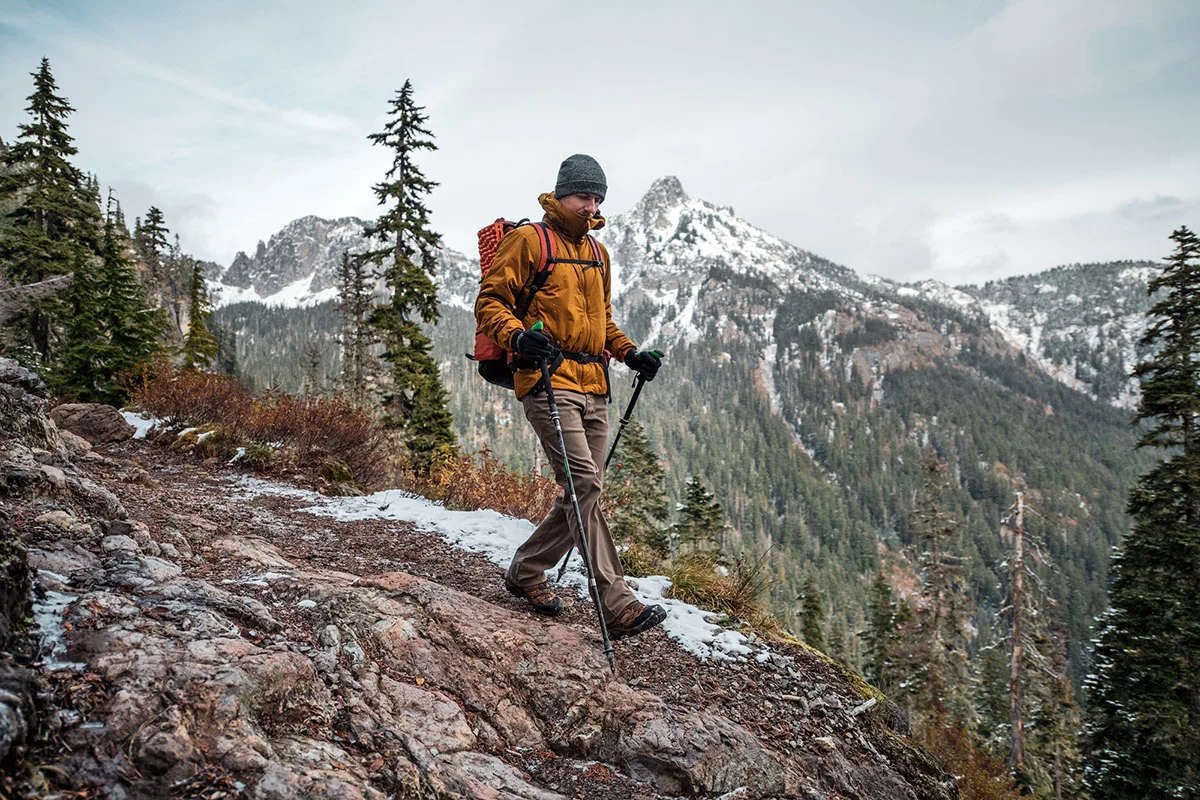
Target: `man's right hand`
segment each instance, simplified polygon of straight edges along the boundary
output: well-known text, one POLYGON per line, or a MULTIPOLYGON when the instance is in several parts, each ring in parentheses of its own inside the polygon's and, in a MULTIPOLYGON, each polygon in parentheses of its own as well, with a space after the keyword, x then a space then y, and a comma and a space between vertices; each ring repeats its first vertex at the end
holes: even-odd
POLYGON ((558 349, 547 335, 541 331, 533 330, 528 330, 515 333, 511 343, 512 348, 521 358, 534 362, 552 359, 557 353, 558 349))

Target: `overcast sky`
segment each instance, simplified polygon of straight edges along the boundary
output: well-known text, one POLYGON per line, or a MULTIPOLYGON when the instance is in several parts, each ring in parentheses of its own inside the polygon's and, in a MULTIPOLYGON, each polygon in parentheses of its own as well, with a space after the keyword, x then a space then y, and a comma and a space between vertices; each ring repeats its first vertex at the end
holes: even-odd
POLYGON ((448 2, 86 2, 0 0, 0 138, 14 139, 40 58, 47 55, 61 91, 77 110, 68 120, 79 150, 76 163, 116 189, 130 219, 157 204, 188 252, 223 264, 302 215, 371 217, 378 212, 370 186, 381 179, 391 157, 365 138, 385 122, 388 100, 410 78, 440 149, 420 160, 427 176, 441 184, 430 199, 434 225, 453 249, 473 253, 475 231, 496 217, 537 216, 536 195, 551 188, 561 158, 578 151, 595 155, 609 176, 608 215, 629 209, 658 176, 677 175, 688 194, 727 206, 758 227, 856 270, 908 281, 932 277, 960 285, 1067 263, 1162 257, 1171 250, 1168 234, 1181 224, 1200 229, 1200 6, 1195 0, 929 0, 921 2, 448 2))

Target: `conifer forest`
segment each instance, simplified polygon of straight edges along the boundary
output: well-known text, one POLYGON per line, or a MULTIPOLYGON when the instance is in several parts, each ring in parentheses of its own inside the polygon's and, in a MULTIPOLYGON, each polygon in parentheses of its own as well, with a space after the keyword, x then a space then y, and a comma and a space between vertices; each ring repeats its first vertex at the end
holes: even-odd
MULTIPOLYGON (((1200 797, 1200 239, 1187 227, 1162 232, 1161 260, 1080 265, 957 291, 980 305, 947 303, 921 287, 872 281, 810 254, 779 257, 810 283, 786 285, 726 260, 686 255, 717 215, 657 183, 638 211, 651 220, 651 204, 676 203, 676 243, 698 280, 690 287, 628 242, 647 238, 632 211, 600 236, 618 269, 665 290, 632 289, 614 298, 614 318, 633 341, 665 350, 664 366, 623 421, 635 377, 623 364, 611 364, 610 438, 622 431, 604 487, 611 527, 632 575, 732 576, 780 630, 857 672, 904 711, 917 738, 955 774, 985 776, 964 796, 1123 799, 1200 797), (1081 311, 1036 284, 1105 295, 1091 314, 1119 308, 1140 321, 1121 358, 1103 340, 1065 332, 1038 352, 1018 348, 979 310, 987 303, 1023 308, 1064 328, 1081 311), (1149 275, 1125 286, 1113 276, 1149 275)), ((74 108, 45 58, 32 73, 24 123, 0 137, 0 353, 40 373, 58 400, 127 405, 139 376, 158 365, 234 376, 249 391, 344 398, 380 419, 406 475, 428 475, 449 456, 493 458, 514 474, 551 474, 511 392, 483 382, 468 357, 476 331, 471 307, 479 262, 448 250, 430 221, 429 196, 439 177, 423 172, 438 129, 411 80, 379 103, 388 120, 370 139, 392 162, 374 186, 380 216, 352 223, 358 237, 336 258, 320 299, 304 306, 221 300, 221 292, 254 280, 183 252, 174 221, 157 208, 131 209, 81 162, 70 131, 74 108)), ((739 606, 728 605, 726 624, 743 627, 739 606)))

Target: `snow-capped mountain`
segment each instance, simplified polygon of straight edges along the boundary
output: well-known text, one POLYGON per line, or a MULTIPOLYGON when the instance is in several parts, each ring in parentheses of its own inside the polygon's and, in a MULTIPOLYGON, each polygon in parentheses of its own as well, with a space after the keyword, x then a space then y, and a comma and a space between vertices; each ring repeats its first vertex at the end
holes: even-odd
POLYGON ((676 177, 670 176, 657 180, 629 212, 612 217, 597 237, 609 248, 614 264, 614 302, 619 308, 630 310, 640 307, 652 313, 651 332, 668 340, 694 341, 701 333, 696 311, 706 306, 719 315, 723 312, 720 294, 730 279, 743 286, 755 285, 779 297, 794 292, 833 292, 850 299, 863 300, 863 282, 854 272, 772 236, 736 216, 732 208, 689 197, 676 177))
MULTIPOLYGON (((247 301, 261 302, 267 305, 293 308, 308 307, 337 297, 338 268, 344 254, 360 253, 374 246, 363 234, 363 221, 354 217, 327 220, 311 215, 292 221, 265 243, 260 241, 253 256, 240 251, 228 268, 220 272, 210 288, 216 308, 247 301)), ((443 291, 443 301, 451 305, 471 307, 478 282, 478 267, 461 254, 447 248, 438 253, 439 283, 443 291)))
POLYGON ((1146 328, 1146 314, 1154 301, 1147 293, 1148 282, 1162 267, 1150 261, 1065 265, 1037 274, 990 282, 981 287, 965 286, 956 290, 929 282, 899 291, 919 291, 925 296, 985 316, 993 328, 1046 372, 1060 381, 1102 401, 1129 408, 1136 406, 1139 394, 1137 381, 1129 376, 1134 365, 1149 355, 1139 341, 1146 328))
MULTIPOLYGON (((643 340, 661 345, 697 341, 707 333, 726 332, 750 337, 763 357, 781 358, 780 344, 798 334, 823 341, 826 362, 838 355, 835 338, 867 324, 887 324, 899 337, 933 346, 932 329, 919 310, 933 308, 987 326, 1007 345, 1056 380, 1102 401, 1128 408, 1137 402, 1137 386, 1128 376, 1131 365, 1144 356, 1137 344, 1145 325, 1146 283, 1157 267, 1151 262, 1074 265, 984 285, 952 287, 933 281, 905 285, 859 274, 760 230, 734 213, 733 209, 688 196, 677 177, 659 178, 629 211, 612 216, 598 235, 612 255, 614 307, 620 319, 632 321, 643 340)), ((249 300, 280 307, 305 307, 336 298, 337 268, 344 253, 362 252, 370 247, 358 218, 323 219, 308 215, 289 224, 250 254, 240 253, 211 286, 218 307, 249 300)), ((446 247, 438 255, 437 279, 443 307, 471 310, 479 282, 478 261, 446 247)), ((893 352, 893 362, 908 357, 893 352)), ((942 341, 936 350, 955 346, 942 341)))

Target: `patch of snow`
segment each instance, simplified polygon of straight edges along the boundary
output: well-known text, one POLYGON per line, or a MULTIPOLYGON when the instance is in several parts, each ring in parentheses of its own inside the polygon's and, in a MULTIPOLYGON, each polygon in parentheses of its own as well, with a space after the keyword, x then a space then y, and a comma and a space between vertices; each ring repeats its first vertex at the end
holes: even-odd
POLYGON ((38 630, 42 662, 48 671, 65 670, 80 671, 86 667, 85 663, 61 660, 67 649, 63 616, 66 609, 78 596, 47 590, 43 599, 34 598, 33 607, 33 618, 38 630))
POLYGON ((222 584, 237 585, 250 585, 264 587, 268 587, 270 581, 293 577, 292 574, 269 571, 262 574, 242 579, 226 579, 222 580, 222 584))
POLYGON ((134 439, 142 439, 146 438, 147 432, 156 425, 164 422, 164 420, 154 417, 145 412, 136 412, 124 410, 120 412, 124 418, 126 422, 135 428, 134 439))

